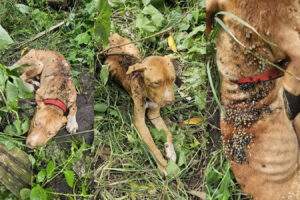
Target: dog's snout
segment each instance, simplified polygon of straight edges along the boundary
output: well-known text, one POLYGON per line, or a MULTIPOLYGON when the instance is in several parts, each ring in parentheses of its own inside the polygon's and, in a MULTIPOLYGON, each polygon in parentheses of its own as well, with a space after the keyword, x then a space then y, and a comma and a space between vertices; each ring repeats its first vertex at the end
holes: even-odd
POLYGON ((166 101, 166 105, 169 106, 174 104, 174 103, 173 99, 172 101, 166 101))
POLYGON ((31 148, 32 150, 34 147, 34 143, 33 145, 32 141, 28 141, 27 139, 26 143, 27 147, 31 148))

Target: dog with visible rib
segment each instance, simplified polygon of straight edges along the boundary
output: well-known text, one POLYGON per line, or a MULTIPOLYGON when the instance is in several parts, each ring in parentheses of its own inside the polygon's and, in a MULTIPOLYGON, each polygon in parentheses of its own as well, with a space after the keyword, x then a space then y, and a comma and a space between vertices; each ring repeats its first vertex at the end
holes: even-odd
POLYGON ((234 18, 226 14, 221 16, 224 23, 239 42, 221 28, 217 36, 217 63, 222 79, 221 94, 222 102, 226 112, 221 115, 221 127, 223 143, 227 158, 231 160, 231 169, 244 191, 256 200, 276 200, 287 199, 300 200, 300 162, 299 145, 300 123, 300 114, 291 122, 287 115, 283 95, 284 88, 294 95, 300 95, 300 40, 299 36, 300 30, 300 3, 296 0, 242 0, 207 0, 206 4, 207 14, 207 34, 211 28, 214 14, 220 11, 225 11, 233 14, 245 21, 256 29, 262 36, 276 45, 266 42, 253 31, 234 18), (269 64, 258 59, 253 53, 273 63, 279 63, 286 59, 290 61, 286 65, 286 71, 291 73, 283 73, 269 64), (239 44, 244 44, 246 48, 239 44))
MULTIPOLYGON (((167 166, 167 162, 155 144, 145 122, 145 116, 147 110, 147 116, 154 126, 159 130, 164 130, 167 137, 167 142, 165 143, 166 157, 176 162, 176 155, 172 140, 172 134, 167 127, 160 115, 160 108, 166 106, 172 105, 174 101, 174 96, 173 89, 175 78, 175 72, 171 57, 167 56, 151 56, 141 60, 140 52, 134 44, 129 44, 123 46, 112 48, 108 50, 105 63, 109 65, 109 71, 112 78, 123 86, 130 95, 134 102, 134 123, 141 137, 157 160, 157 165, 160 172, 166 174, 165 167, 167 166)), ((122 37, 118 34, 114 34, 109 37, 110 47, 127 43, 131 40, 122 37)))
POLYGON ((32 49, 16 63, 25 66, 21 66, 21 73, 22 71, 21 79, 34 91, 34 85, 40 87, 36 90, 35 99, 37 106, 36 112, 32 120, 26 142, 27 146, 32 148, 45 145, 49 139, 55 136, 63 125, 67 123, 66 128, 68 132, 73 133, 77 132, 78 126, 76 116, 77 109, 76 102, 77 95, 70 68, 70 65, 64 57, 64 56, 57 52, 46 50, 38 50, 32 49), (34 80, 39 76, 40 82, 34 80))

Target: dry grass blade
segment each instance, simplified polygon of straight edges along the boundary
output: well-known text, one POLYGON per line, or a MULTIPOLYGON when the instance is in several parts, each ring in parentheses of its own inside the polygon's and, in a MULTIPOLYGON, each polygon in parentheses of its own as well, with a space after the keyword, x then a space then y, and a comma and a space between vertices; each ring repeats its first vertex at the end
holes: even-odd
POLYGON ((277 46, 276 44, 270 41, 265 38, 259 33, 258 32, 256 29, 246 22, 235 15, 234 14, 223 11, 221 11, 217 13, 216 16, 219 15, 226 15, 231 17, 242 24, 250 29, 255 33, 263 40, 267 43, 273 46, 277 46))

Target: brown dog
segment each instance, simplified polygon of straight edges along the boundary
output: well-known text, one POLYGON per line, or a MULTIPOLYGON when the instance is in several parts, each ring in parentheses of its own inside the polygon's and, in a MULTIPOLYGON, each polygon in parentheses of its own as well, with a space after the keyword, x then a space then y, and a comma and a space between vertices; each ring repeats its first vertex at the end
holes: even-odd
MULTIPOLYGON (((176 155, 172 141, 172 134, 168 129, 160 115, 160 108, 168 105, 172 105, 174 101, 173 87, 175 79, 175 72, 174 67, 169 56, 152 56, 148 57, 139 63, 135 63, 142 58, 136 46, 132 44, 119 47, 110 49, 105 63, 110 65, 109 70, 112 78, 123 86, 133 99, 134 103, 134 123, 142 139, 147 145, 152 153, 158 161, 157 163, 159 171, 166 174, 165 167, 167 166, 167 162, 155 144, 147 127, 145 121, 145 112, 147 108, 147 116, 155 127, 159 130, 164 130, 167 137, 167 142, 165 143, 166 157, 176 162, 176 155), (127 58, 118 54, 132 55, 127 58)), ((130 42, 131 41, 116 34, 109 37, 110 45, 114 46, 130 42)))
POLYGON ((35 98, 37 105, 37 110, 32 120, 26 143, 30 147, 32 148, 45 145, 48 140, 57 134, 61 127, 67 122, 67 127, 68 132, 73 133, 78 129, 78 125, 76 121, 76 114, 77 110, 76 101, 77 96, 75 87, 70 70, 70 65, 60 53, 52 51, 36 50, 30 50, 27 54, 20 59, 17 63, 21 65, 25 64, 29 64, 28 68, 25 66, 21 67, 22 74, 21 78, 33 91, 34 89, 33 85, 37 85, 41 87, 36 91, 35 98), (40 76, 40 83, 33 79, 40 76), (64 116, 68 108, 69 111, 68 116, 64 116))
POLYGON ((217 63, 222 79, 221 95, 226 115, 222 112, 221 121, 221 130, 223 134, 223 145, 227 156, 232 162, 231 168, 244 191, 255 199, 260 200, 295 199, 300 199, 300 191, 299 144, 296 136, 300 134, 300 114, 295 118, 294 124, 288 119, 283 99, 283 87, 295 95, 300 95, 300 66, 300 40, 299 36, 300 26, 300 2, 295 0, 242 0, 206 0, 207 14, 207 32, 210 33, 214 14, 219 11, 226 11, 239 17, 251 25, 268 40, 277 45, 271 45, 266 43, 252 31, 229 16, 223 15, 222 20, 237 39, 245 45, 247 49, 268 60, 272 63, 276 63, 285 59, 290 59, 286 70, 294 75, 286 74, 280 79, 281 72, 272 66, 261 61, 239 44, 224 30, 220 29, 217 39, 217 63))

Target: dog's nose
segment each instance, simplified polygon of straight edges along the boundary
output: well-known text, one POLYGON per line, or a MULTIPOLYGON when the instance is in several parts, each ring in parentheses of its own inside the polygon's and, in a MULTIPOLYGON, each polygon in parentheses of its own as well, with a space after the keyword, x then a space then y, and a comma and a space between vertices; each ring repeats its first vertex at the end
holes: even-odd
POLYGON ((174 104, 174 101, 167 101, 165 102, 167 106, 169 106, 174 104))
POLYGON ((32 142, 33 141, 26 141, 27 148, 28 147, 32 149, 34 148, 32 142))

